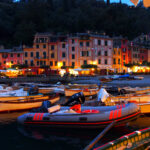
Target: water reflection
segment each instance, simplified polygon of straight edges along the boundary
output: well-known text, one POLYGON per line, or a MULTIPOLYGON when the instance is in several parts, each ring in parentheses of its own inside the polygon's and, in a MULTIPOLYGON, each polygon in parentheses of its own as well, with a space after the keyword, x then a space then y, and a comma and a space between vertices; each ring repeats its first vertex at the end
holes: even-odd
MULTIPOLYGON (((27 149, 29 150, 34 148, 34 149, 38 150, 50 148, 51 149, 55 149, 59 150, 66 149, 78 150, 82 149, 89 144, 89 142, 93 140, 101 131, 103 129, 90 130, 76 129, 59 129, 49 128, 29 127, 19 126, 16 121, 17 117, 25 113, 26 112, 21 112, 19 113, 0 114, 0 130, 1 136, 0 134, 1 147, 5 146, 5 149, 11 149, 16 150, 20 149, 24 150, 27 149)), ((112 129, 95 145, 96 147, 103 144, 107 142, 115 139, 125 134, 127 134, 135 130, 143 128, 148 127, 150 126, 150 117, 142 117, 128 124, 128 126, 117 128, 112 129)))

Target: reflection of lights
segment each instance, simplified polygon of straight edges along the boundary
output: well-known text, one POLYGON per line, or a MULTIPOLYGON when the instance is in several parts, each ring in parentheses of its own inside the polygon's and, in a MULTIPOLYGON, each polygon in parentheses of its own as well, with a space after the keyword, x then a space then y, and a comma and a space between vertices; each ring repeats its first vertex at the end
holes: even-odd
POLYGON ((96 69, 93 68, 90 70, 94 71, 96 69))

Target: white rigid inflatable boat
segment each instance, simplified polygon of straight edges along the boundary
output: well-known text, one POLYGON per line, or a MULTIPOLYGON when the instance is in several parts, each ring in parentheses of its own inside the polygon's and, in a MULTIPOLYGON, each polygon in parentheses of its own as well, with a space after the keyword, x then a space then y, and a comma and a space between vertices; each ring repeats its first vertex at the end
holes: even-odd
POLYGON ((18 118, 18 123, 26 125, 31 125, 38 126, 36 125, 45 126, 55 127, 72 128, 101 128, 106 127, 106 126, 114 121, 116 121, 116 122, 115 126, 122 125, 126 124, 126 123, 135 119, 140 115, 140 111, 139 107, 135 104, 132 103, 119 105, 111 106, 97 106, 93 107, 89 106, 81 106, 82 101, 82 97, 78 97, 78 101, 81 102, 70 107, 66 106, 60 107, 60 105, 58 105, 51 107, 47 109, 49 111, 45 112, 27 113, 19 117, 18 118))

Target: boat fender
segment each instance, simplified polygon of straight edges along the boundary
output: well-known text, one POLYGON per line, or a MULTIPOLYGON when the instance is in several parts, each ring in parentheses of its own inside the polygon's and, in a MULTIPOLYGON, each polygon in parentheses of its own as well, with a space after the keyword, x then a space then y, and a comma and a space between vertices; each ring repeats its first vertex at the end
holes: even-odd
POLYGON ((53 107, 48 108, 48 113, 52 113, 56 112, 60 110, 60 105, 54 105, 56 106, 51 106, 53 107))

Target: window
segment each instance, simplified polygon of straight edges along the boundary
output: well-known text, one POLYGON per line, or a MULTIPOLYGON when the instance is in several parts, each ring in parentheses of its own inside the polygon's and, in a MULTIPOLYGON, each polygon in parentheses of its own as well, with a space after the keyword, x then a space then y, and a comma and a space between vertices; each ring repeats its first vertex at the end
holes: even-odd
POLYGON ((19 60, 18 59, 17 64, 20 64, 19 60))
POLYGON ((98 45, 101 45, 101 40, 98 40, 98 45))
POLYGON ((98 51, 98 56, 101 56, 101 51, 98 51))
POLYGON ((118 59, 118 64, 120 64, 120 59, 118 59))
POLYGON ((74 38, 73 40, 72 38, 72 44, 76 43, 75 42, 74 38))
POLYGON ((31 62, 31 66, 34 66, 33 61, 32 59, 31 62))
POLYGON ((37 66, 39 66, 39 61, 37 61, 37 66))
POLYGON ((8 56, 8 54, 2 54, 3 59, 4 58, 7 58, 8 56))
POLYGON ((37 43, 36 48, 39 48, 39 45, 37 43))
POLYGON ((87 56, 89 56, 89 51, 87 51, 87 56))
POLYGON ((53 66, 53 61, 50 61, 50 66, 53 66))
POLYGON ((66 66, 66 62, 63 62, 63 66, 66 66))
POLYGON ((20 57, 20 54, 17 54, 17 57, 20 57))
POLYGON ((113 64, 116 64, 116 59, 114 57, 113 62, 113 64))
POLYGON ((6 64, 6 61, 4 61, 4 64, 6 64))
POLYGON ((55 48, 55 46, 53 45, 51 45, 51 50, 54 50, 55 48))
POLYGON ((87 64, 87 60, 84 60, 83 64, 84 63, 85 66, 87 64))
POLYGON ((114 49, 114 54, 116 54, 115 50, 114 49))
POLYGON ((43 61, 40 61, 40 66, 44 65, 43 64, 43 61))
POLYGON ((123 60, 125 60, 125 55, 123 55, 123 60))
POLYGON ((25 57, 28 57, 28 53, 26 51, 25 53, 25 57))
POLYGON ((39 52, 36 52, 36 58, 39 58, 39 52))
POLYGON ((62 56, 63 58, 67 56, 66 55, 65 52, 62 52, 62 56))
POLYGON ((118 51, 118 55, 120 55, 120 51, 118 51))
POLYGON ((107 40, 106 42, 105 40, 105 46, 109 45, 108 44, 107 40))
POLYGON ((89 47, 89 42, 86 42, 86 46, 89 47))
POLYGON ((43 56, 45 60, 46 57, 46 52, 43 52, 43 56))
POLYGON ((46 65, 46 61, 43 61, 44 65, 46 65))
POLYGON ((83 42, 80 42, 80 47, 83 47, 83 42))
POLYGON ((11 54, 11 57, 13 57, 13 54, 11 54))
POLYGON ((144 56, 142 56, 142 60, 144 60, 144 56))
POLYGON ((25 59, 25 64, 28 65, 28 61, 26 60, 25 59))
POLYGON ((126 48, 123 48, 123 52, 126 52, 126 48))
POLYGON ((106 50, 105 52, 105 56, 107 56, 108 55, 106 50))
POLYGON ((13 64, 13 61, 11 61, 11 64, 13 64))
POLYGON ((51 58, 54 58, 54 53, 51 53, 51 58))
POLYGON ((46 44, 45 45, 44 43, 43 48, 46 48, 46 44))
POLYGON ((72 51, 75 51, 75 47, 72 47, 72 51))
POLYGON ((75 59, 75 55, 73 53, 72 55, 72 59, 75 59))
POLYGON ((33 57, 33 52, 32 53, 31 51, 30 56, 33 57))
POLYGON ((72 62, 72 66, 74 67, 75 66, 75 62, 72 62))
POLYGON ((65 48, 66 47, 65 42, 63 45, 62 43, 62 48, 65 48))
POLYGON ((57 66, 57 61, 55 61, 55 66, 57 66))
POLYGON ((98 62, 98 64, 101 64, 101 59, 99 59, 98 62))
POLYGON ((107 59, 105 59, 105 64, 107 64, 107 59))

